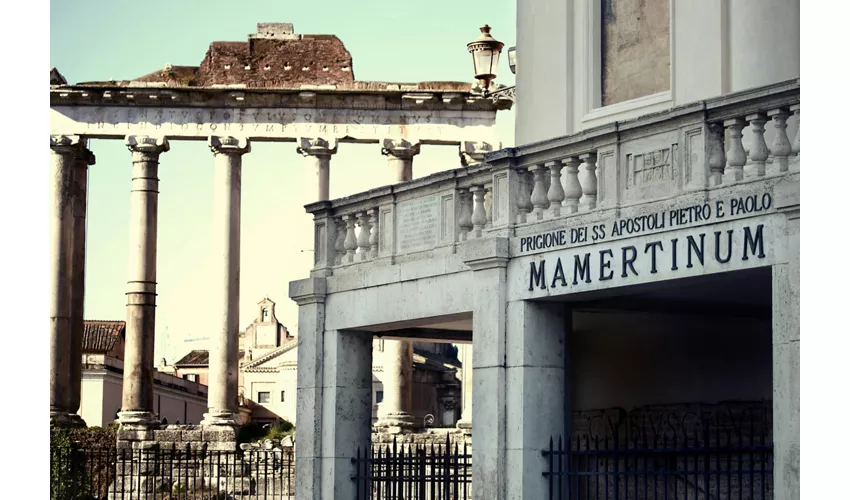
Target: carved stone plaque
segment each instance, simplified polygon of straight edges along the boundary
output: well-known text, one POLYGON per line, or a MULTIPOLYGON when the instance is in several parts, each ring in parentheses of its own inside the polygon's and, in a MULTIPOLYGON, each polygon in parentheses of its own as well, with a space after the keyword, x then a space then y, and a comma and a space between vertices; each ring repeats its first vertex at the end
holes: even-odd
POLYGON ((397 241, 399 253, 408 253, 433 248, 437 244, 439 232, 439 196, 433 195, 400 202, 397 206, 397 241))

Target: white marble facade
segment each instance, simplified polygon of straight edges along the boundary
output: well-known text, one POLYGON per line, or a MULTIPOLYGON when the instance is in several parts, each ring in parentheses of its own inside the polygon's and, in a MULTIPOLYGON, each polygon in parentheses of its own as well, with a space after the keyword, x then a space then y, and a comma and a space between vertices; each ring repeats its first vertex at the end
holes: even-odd
POLYGON ((548 486, 542 475, 549 439, 570 431, 570 413, 600 404, 687 403, 739 398, 772 401, 776 495, 796 499, 799 435, 798 361, 799 337, 799 127, 787 127, 788 117, 799 114, 799 82, 794 80, 692 104, 679 110, 487 155, 485 164, 449 171, 342 199, 307 205, 315 221, 317 260, 310 277, 290 283, 290 296, 299 304, 298 420, 315 424, 298 426, 298 474, 299 498, 350 498, 350 452, 369 443, 368 393, 371 339, 377 334, 426 335, 471 339, 471 377, 464 377, 463 424, 473 427, 473 494, 476 499, 545 498, 548 486), (661 345, 655 367, 665 373, 654 392, 637 385, 634 391, 609 390, 610 400, 593 399, 587 377, 612 378, 630 356, 606 354, 611 372, 595 370, 586 357, 600 348, 571 328, 604 328, 599 335, 629 332, 629 321, 651 321, 632 314, 611 327, 571 304, 577 301, 606 301, 643 310, 690 297, 703 313, 715 304, 720 330, 739 333, 739 340, 712 333, 700 324, 677 323, 661 313, 654 336, 634 328, 635 335, 648 335, 637 345, 661 345), (677 335, 690 330, 709 346, 701 356, 676 343, 677 335), (742 148, 740 129, 750 129, 757 147, 742 148), (723 361, 723 352, 753 353, 751 359, 723 361), (689 371, 698 366, 710 377, 689 384, 689 371), (774 139, 764 140, 765 127, 773 128, 774 139), (730 365, 726 376, 717 375, 723 365, 730 365), (753 345, 734 348, 742 340, 753 345))

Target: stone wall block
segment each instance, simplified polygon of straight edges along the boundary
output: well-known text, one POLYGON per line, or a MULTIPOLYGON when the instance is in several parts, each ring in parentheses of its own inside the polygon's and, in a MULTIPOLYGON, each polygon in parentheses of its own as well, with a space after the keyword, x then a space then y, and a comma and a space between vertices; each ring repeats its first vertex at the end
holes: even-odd
POLYGON ((117 433, 117 437, 118 441, 152 441, 154 438, 154 430, 141 430, 123 429, 119 429, 117 433))
POLYGON ((181 431, 181 441, 188 442, 195 442, 202 441, 202 436, 203 438, 202 431, 199 429, 195 430, 187 430, 181 431))

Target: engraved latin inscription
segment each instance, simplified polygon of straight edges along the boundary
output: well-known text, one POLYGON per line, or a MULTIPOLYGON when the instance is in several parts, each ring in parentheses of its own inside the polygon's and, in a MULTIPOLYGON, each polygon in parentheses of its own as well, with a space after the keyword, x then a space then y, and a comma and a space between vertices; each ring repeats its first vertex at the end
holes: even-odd
POLYGON ((674 179, 676 173, 673 163, 673 158, 672 147, 657 150, 641 154, 631 154, 627 155, 627 187, 640 186, 655 184, 670 181, 674 179))
POLYGON ((397 207, 397 234, 400 253, 412 252, 435 247, 437 242, 439 219, 439 198, 435 196, 428 196, 411 200, 400 202, 397 207))
MULTIPOLYGON (((257 137, 275 137, 324 136, 365 138, 412 137, 444 138, 459 134, 458 127, 491 126, 494 121, 492 115, 467 113, 462 116, 427 110, 418 111, 404 110, 368 110, 348 109, 330 110, 306 108, 298 109, 269 110, 254 108, 235 109, 229 108, 207 109, 179 108, 132 108, 116 106, 98 106, 68 107, 59 106, 51 109, 51 128, 65 132, 104 136, 123 136, 131 133, 168 135, 172 137, 205 137, 209 135, 229 133, 257 137)), ((469 140, 470 131, 464 130, 464 140, 469 140)))

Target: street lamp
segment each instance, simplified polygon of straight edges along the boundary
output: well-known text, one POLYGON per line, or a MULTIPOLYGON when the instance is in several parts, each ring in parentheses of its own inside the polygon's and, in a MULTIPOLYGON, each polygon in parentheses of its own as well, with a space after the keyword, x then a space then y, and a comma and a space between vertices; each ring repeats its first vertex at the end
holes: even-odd
MULTIPOLYGON (((491 98, 496 101, 500 98, 507 98, 513 101, 515 86, 500 88, 494 91, 490 91, 491 83, 495 79, 500 55, 504 44, 491 37, 489 24, 480 28, 481 34, 477 39, 467 44, 468 51, 472 56, 475 76, 483 90, 483 96, 491 98)), ((508 51, 508 58, 511 71, 515 73, 516 64, 515 47, 511 47, 508 51)))

